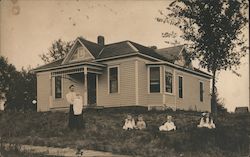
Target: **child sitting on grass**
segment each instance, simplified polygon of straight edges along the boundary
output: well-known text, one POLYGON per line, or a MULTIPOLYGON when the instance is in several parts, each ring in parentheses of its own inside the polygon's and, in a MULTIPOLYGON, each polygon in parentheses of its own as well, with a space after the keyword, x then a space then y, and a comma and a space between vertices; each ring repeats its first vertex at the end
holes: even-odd
POLYGON ((200 121, 200 124, 196 127, 201 128, 206 127, 204 128, 214 129, 215 127, 215 125, 212 118, 211 118, 209 113, 202 113, 202 117, 200 121))
POLYGON ((167 131, 176 130, 176 126, 175 125, 173 121, 172 123, 172 116, 167 116, 167 122, 163 123, 165 124, 159 127, 160 132, 161 131, 167 131))
POLYGON ((146 124, 144 120, 143 121, 143 117, 144 116, 140 115, 138 116, 138 120, 136 124, 136 129, 140 130, 145 129, 146 129, 146 124))
POLYGON ((135 127, 135 122, 133 118, 130 114, 128 114, 126 120, 125 118, 125 123, 123 127, 124 130, 131 130, 135 128, 136 126, 135 127))

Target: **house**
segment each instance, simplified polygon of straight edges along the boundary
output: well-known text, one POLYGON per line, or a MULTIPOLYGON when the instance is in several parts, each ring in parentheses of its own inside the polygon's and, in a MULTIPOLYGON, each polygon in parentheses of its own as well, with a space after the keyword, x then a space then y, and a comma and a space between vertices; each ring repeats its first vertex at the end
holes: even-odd
POLYGON ((249 111, 248 112, 248 107, 236 107, 235 109, 235 113, 248 113, 249 111))
POLYGON ((68 108, 69 106, 65 98, 66 93, 69 91, 68 87, 72 84, 76 86, 76 91, 82 93, 84 105, 89 106, 115 107, 124 106, 131 106, 162 107, 162 106, 174 109, 205 111, 211 111, 210 98, 210 83, 211 75, 194 68, 190 59, 188 59, 188 53, 184 45, 176 46, 167 48, 159 49, 155 47, 150 48, 131 41, 124 41, 105 45, 103 36, 98 36, 98 42, 95 43, 79 37, 75 41, 69 53, 63 58, 37 68, 33 70, 36 74, 37 78, 37 111, 47 111, 68 108))

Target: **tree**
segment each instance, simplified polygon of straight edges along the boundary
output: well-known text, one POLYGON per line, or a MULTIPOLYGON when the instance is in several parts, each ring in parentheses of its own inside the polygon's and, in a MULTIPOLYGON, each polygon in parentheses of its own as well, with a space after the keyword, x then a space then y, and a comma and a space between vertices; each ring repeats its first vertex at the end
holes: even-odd
POLYGON ((49 63, 55 60, 59 59, 63 57, 68 53, 71 48, 73 42, 69 41, 71 42, 65 42, 60 39, 57 40, 53 42, 51 47, 48 50, 48 52, 43 54, 39 55, 40 57, 44 62, 45 63, 49 63))
POLYGON ((29 72, 29 70, 25 70, 23 67, 21 71, 17 71, 14 65, 10 64, 9 64, 7 59, 1 56, 0 57, 0 93, 5 93, 7 99, 6 104, 6 109, 17 110, 35 110, 35 106, 32 104, 32 100, 36 99, 36 78, 35 74, 29 72))
POLYGON ((0 86, 0 93, 7 93, 10 87, 10 86, 14 81, 13 77, 11 77, 17 75, 17 73, 16 69, 13 64, 8 64, 8 60, 5 58, 1 56, 0 57, 0 83, 1 81, 0 86))
MULTIPOLYGON (((217 111, 215 96, 215 92, 217 72, 223 70, 231 70, 237 74, 236 71, 241 62, 241 58, 245 56, 248 48, 246 45, 246 41, 242 32, 248 22, 247 12, 248 8, 248 0, 176 0, 168 6, 166 12, 160 11, 161 17, 155 19, 159 22, 167 23, 178 27, 181 33, 181 39, 189 43, 189 48, 192 59, 198 59, 201 67, 206 69, 212 73, 212 94, 211 109, 216 115, 217 111)), ((167 35, 171 35, 171 33, 166 33, 167 35)))

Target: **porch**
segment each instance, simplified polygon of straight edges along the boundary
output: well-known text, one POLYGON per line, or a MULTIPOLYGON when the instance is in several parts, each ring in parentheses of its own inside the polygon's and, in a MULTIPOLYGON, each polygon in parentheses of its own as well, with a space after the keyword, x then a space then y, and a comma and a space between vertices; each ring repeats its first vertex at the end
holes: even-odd
POLYGON ((86 107, 93 107, 97 106, 98 102, 98 98, 97 100, 98 94, 98 76, 102 74, 104 69, 106 68, 106 65, 98 63, 85 63, 78 66, 69 67, 61 69, 57 69, 56 71, 51 71, 52 90, 51 94, 54 99, 51 100, 50 107, 51 110, 55 110, 59 108, 67 108, 68 106, 65 95, 69 92, 69 88, 68 88, 71 84, 75 85, 76 89, 75 93, 76 92, 78 93, 82 96, 83 100, 83 105, 86 107), (57 97, 56 93, 59 93, 61 100, 59 103, 56 98, 57 97), (61 107, 58 107, 57 103, 65 104, 61 107), (57 81, 58 79, 58 78, 62 81, 57 81))

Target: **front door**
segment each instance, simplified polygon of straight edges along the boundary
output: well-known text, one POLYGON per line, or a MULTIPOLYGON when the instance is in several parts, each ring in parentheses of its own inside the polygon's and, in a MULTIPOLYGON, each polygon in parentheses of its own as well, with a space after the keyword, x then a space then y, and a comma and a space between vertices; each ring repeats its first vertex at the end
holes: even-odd
POLYGON ((89 73, 88 76, 88 104, 91 106, 96 106, 96 74, 89 73))

